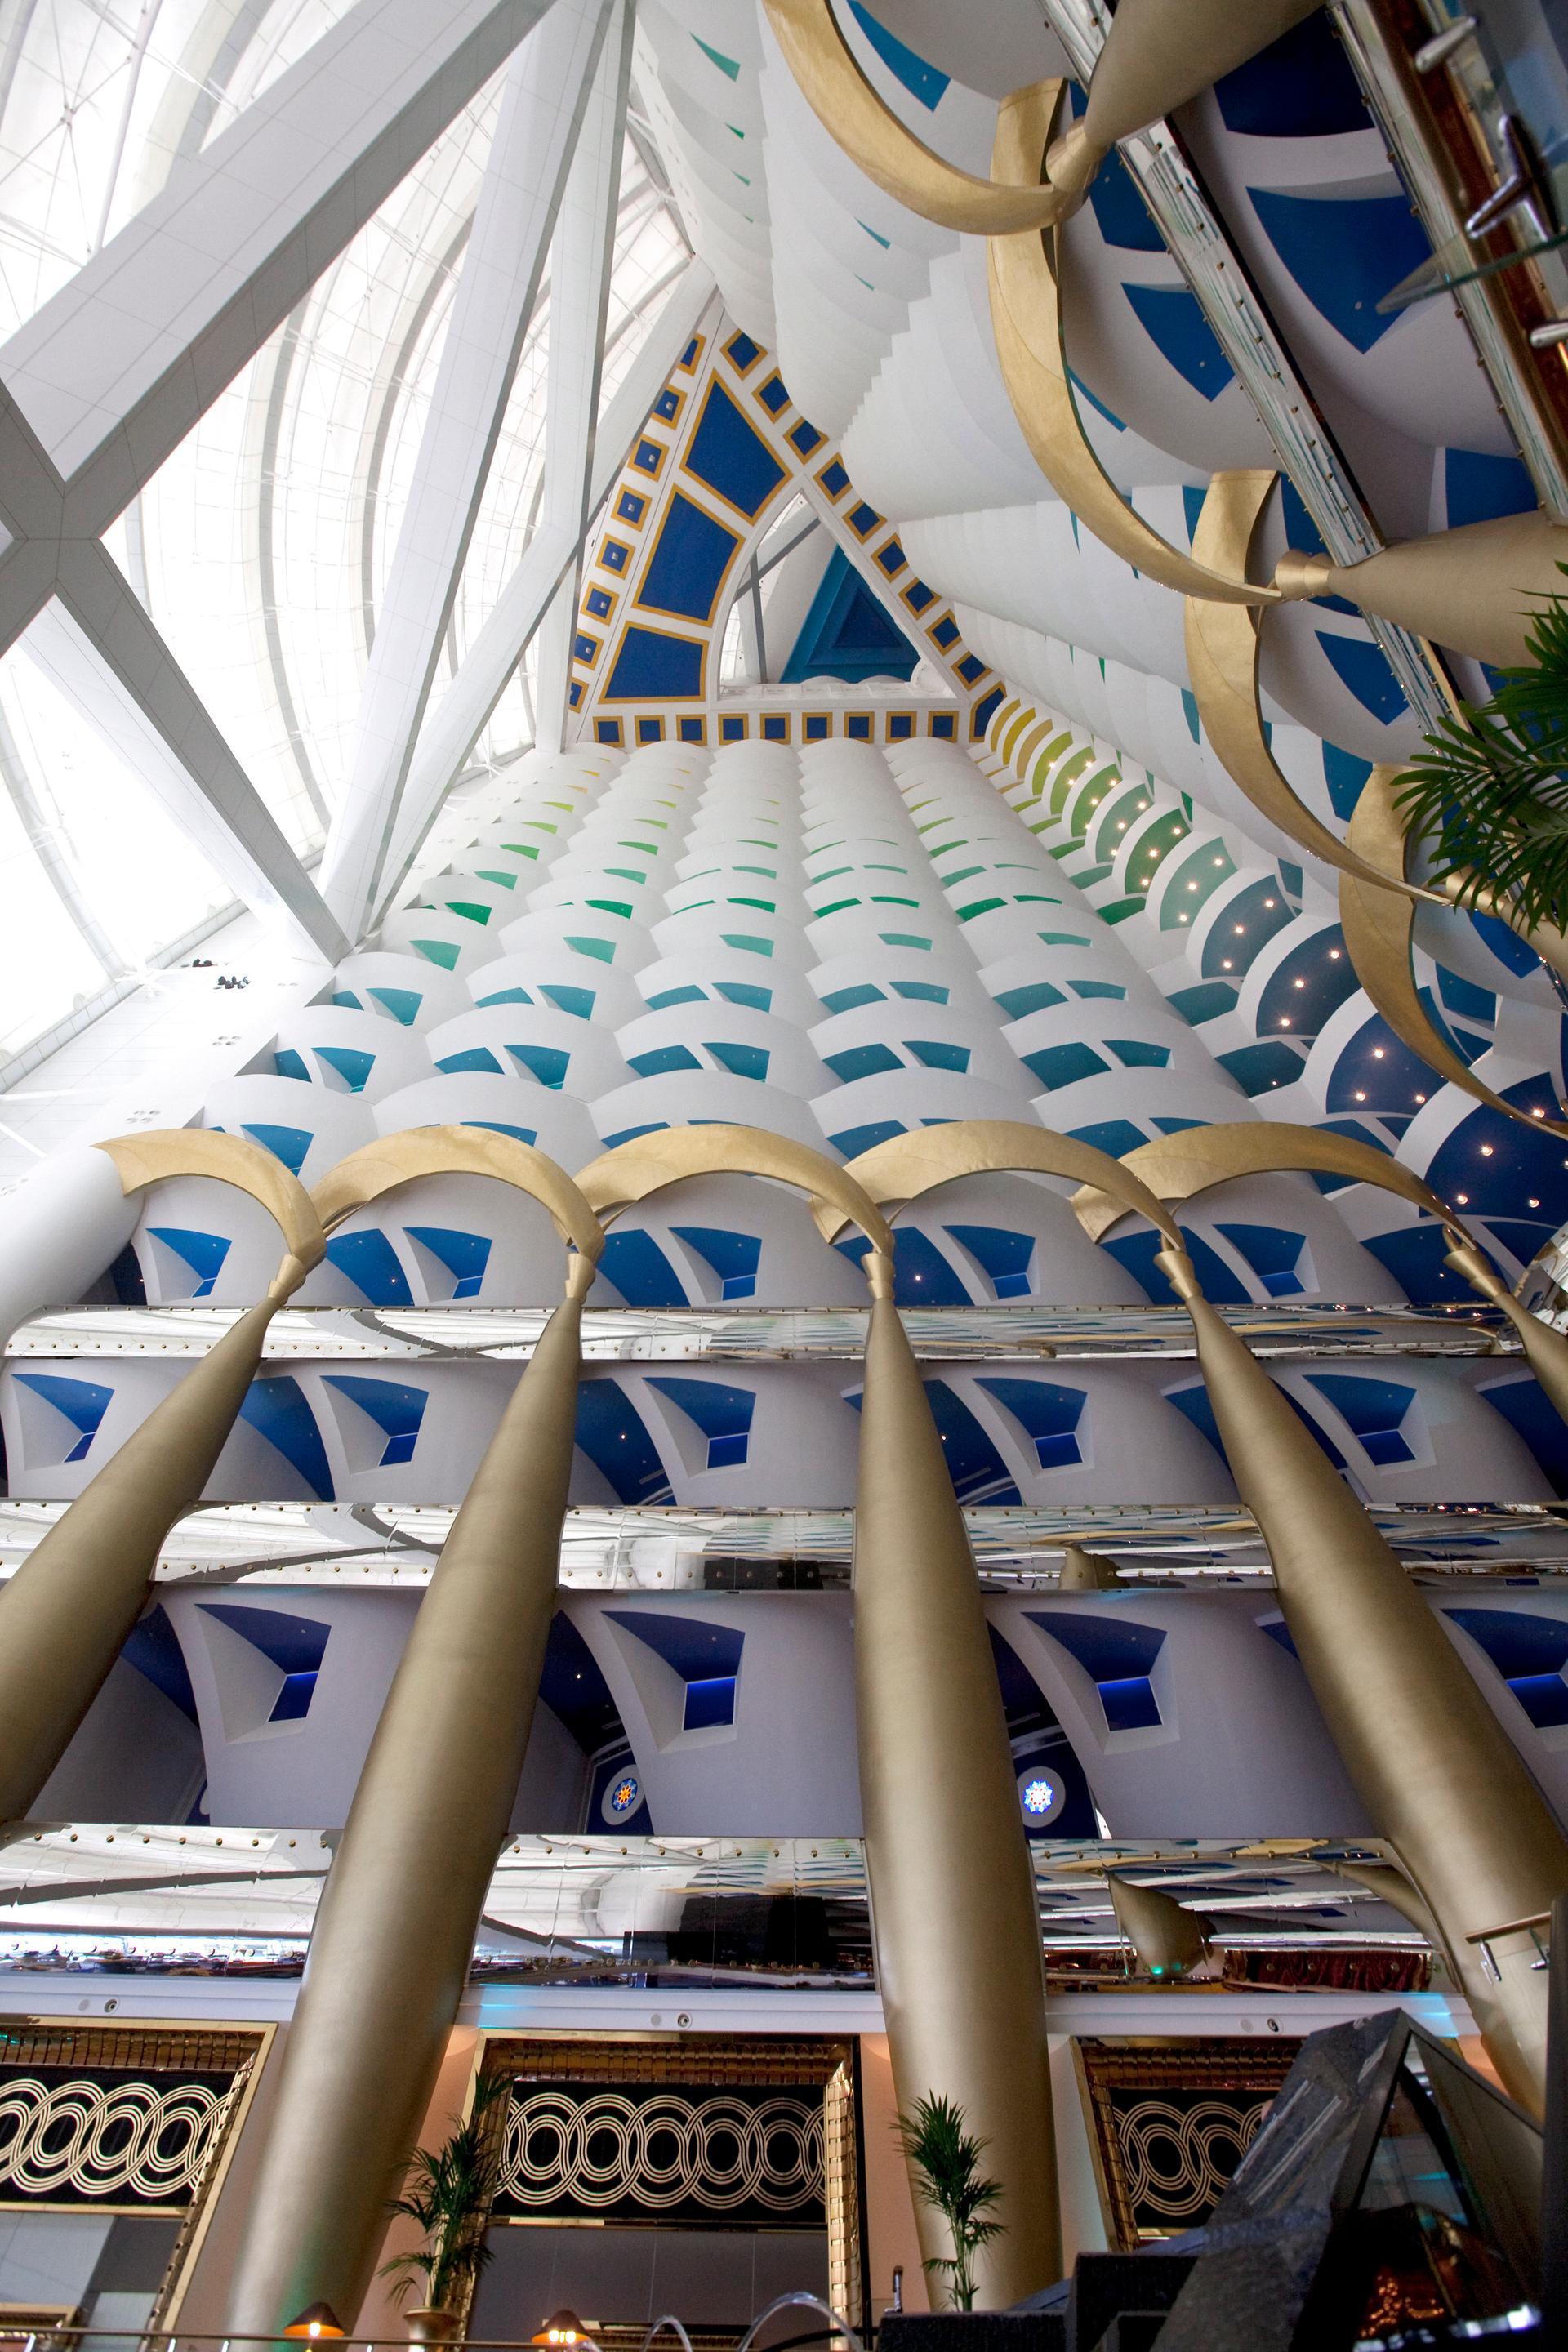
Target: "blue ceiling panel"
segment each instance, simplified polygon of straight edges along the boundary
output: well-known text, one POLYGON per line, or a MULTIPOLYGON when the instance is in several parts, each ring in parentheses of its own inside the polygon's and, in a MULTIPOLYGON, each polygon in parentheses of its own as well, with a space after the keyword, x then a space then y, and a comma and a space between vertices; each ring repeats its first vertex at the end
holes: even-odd
POLYGON ((671 495, 637 600, 637 605, 704 623, 710 621, 727 567, 739 543, 737 533, 724 528, 679 490, 671 495))
POLYGON ((686 457, 686 469, 749 519, 753 520, 784 478, 784 469, 720 383, 710 383, 686 457))
POLYGON ((815 677, 834 677, 858 684, 873 676, 911 677, 920 656, 851 564, 844 550, 835 548, 783 671, 783 683, 795 684, 815 677))

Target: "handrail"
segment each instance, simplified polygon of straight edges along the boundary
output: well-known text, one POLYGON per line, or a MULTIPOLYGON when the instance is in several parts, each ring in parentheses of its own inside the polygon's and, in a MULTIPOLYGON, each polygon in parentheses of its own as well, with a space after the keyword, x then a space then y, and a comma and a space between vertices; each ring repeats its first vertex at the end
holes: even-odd
MULTIPOLYGON (((221 2334, 168 2326, 115 2325, 96 2326, 63 2323, 37 2326, 6 2325, 4 2306, 0 2305, 0 2339, 22 2342, 25 2352, 47 2352, 55 2345, 84 2346, 95 2339, 122 2343, 133 2337, 140 2347, 216 2347, 226 2352, 242 2346, 284 2346, 284 2332, 221 2334)), ((842 2337, 853 2352, 867 2352, 864 2338, 828 2303, 809 2291, 792 2291, 775 2298, 751 2322, 735 2352, 749 2352, 759 2329, 776 2313, 789 2307, 806 2307, 826 2316, 831 2334, 842 2337)), ((444 2340, 439 2352, 531 2352, 532 2338, 484 2338, 463 2335, 444 2340)), ((405 2352, 405 2339, 353 2332, 341 2337, 321 2336, 319 2346, 342 2346, 344 2352, 405 2352)), ((675 2315, 667 2313, 655 2321, 646 2333, 638 2352, 648 2352, 663 2330, 672 2330, 685 2352, 695 2352, 687 2327, 675 2315)), ((816 2335, 788 2339, 794 2345, 821 2339, 816 2335)), ((787 2345, 773 2349, 787 2352, 787 2345)))
POLYGON ((797 2306, 814 2309, 827 2317, 833 2329, 844 2337, 853 2352, 866 2352, 859 2334, 826 2301, 809 2291, 790 2291, 775 2298, 753 2320, 736 2348, 736 2352, 748 2352, 759 2330, 770 2317, 782 2309, 797 2306))

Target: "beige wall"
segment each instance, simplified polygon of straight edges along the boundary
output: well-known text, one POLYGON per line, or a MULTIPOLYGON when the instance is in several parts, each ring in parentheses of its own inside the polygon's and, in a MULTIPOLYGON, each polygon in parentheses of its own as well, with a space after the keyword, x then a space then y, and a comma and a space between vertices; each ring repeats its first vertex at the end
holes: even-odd
MULTIPOLYGON (((441 2146, 461 2121, 478 2055, 479 2036, 476 2028, 454 2028, 416 2144, 431 2149, 441 2146)), ((399 2280, 375 2276, 352 2332, 367 2337, 401 2338, 408 2333, 403 2309, 423 2300, 416 2284, 405 2296, 398 2294, 399 2280)), ((415 2224, 400 2217, 392 2220, 376 2267, 393 2255, 416 2244, 419 2234, 415 2224)))
POLYGON ((930 2307, 922 2269, 909 2182, 894 2126, 896 2103, 887 2035, 864 2033, 859 2039, 869 2276, 866 2284, 868 2315, 879 2320, 889 2297, 892 2268, 900 2263, 904 2270, 903 2297, 906 2309, 923 2311, 930 2307))
MULTIPOLYGON (((889 2298, 893 2266, 903 2265, 905 2307, 918 2312, 930 2308, 908 2179, 894 2128, 896 2104, 886 2034, 865 2034, 859 2038, 863 2140, 869 2272, 866 2285, 870 2315, 879 2320, 889 2298)), ((234 2264, 287 2031, 280 2027, 242 2136, 236 2147, 180 2316, 182 2326, 195 2332, 222 2332, 226 2289, 234 2264)), ((1068 2037, 1052 2037, 1052 2072, 1066 2261, 1068 2270, 1079 2251, 1102 2249, 1106 2243, 1084 2115, 1068 2037)), ((421 2146, 439 2146, 460 2117, 476 2062, 479 2038, 476 2029, 456 2028, 418 2139, 421 2146)), ((377 2279, 351 2326, 354 2336, 400 2339, 407 2332, 390 2282, 377 2279)), ((379 2262, 414 2242, 413 2224, 393 2221, 379 2262)))

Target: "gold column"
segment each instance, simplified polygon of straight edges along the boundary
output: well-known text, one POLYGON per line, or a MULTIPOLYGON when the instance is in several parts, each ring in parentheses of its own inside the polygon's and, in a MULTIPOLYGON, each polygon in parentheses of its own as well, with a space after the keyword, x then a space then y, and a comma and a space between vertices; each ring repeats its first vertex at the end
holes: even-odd
MULTIPOLYGON (((889 1139, 849 1164, 848 1173, 882 1207, 911 1201, 960 1176, 1018 1169, 1081 1181, 1072 1206, 1094 1238, 1130 1211, 1147 1217, 1164 1240, 1157 1260, 1193 1320, 1199 1360, 1237 1486, 1269 1550, 1284 1615, 1323 1716, 1364 1805, 1432 1914, 1493 2062, 1510 2093, 1539 2114, 1544 2077, 1545 1977, 1531 1970, 1536 1949, 1529 1935, 1490 1932, 1545 1911, 1568 1883, 1568 1843, 1457 1651, 1372 1522, 1256 1358, 1205 1298, 1166 1202, 1221 1179, 1279 1165, 1270 1155, 1296 1150, 1293 1134, 1308 1134, 1318 1154, 1284 1162, 1363 1173, 1345 1139, 1259 1123, 1183 1131, 1117 1161, 1069 1138, 1009 1122, 954 1122, 889 1139), (1487 1936, 1501 1979, 1495 1983, 1472 1937, 1487 1936)), ((1434 1200, 1412 1175, 1360 1147, 1391 1189, 1434 1200)))
POLYGON ((573 1461, 582 1307, 603 1243, 597 1223, 567 1177, 526 1145, 475 1130, 431 1129, 389 1138, 341 1164, 321 1187, 331 1220, 414 1175, 453 1170, 499 1175, 543 1199, 577 1244, 563 1300, 548 1323, 454 1521, 384 1705, 317 1916, 237 2267, 228 2326, 237 2335, 276 2332, 312 2304, 323 2301, 353 2328, 385 2231, 388 2205, 411 2151, 466 1984, 473 1944, 522 1769, 555 1600, 560 1540, 573 1461))
POLYGON ((1091 76, 1085 115, 1052 147, 1047 163, 1051 184, 1081 195, 1110 147, 1196 96, 1316 10, 1322 0, 1121 0, 1091 76))
POLYGON ((1568 560, 1568 530, 1541 511, 1485 520, 1391 546, 1351 566, 1335 565, 1330 558, 1289 551, 1279 560, 1274 584, 1288 600, 1341 593, 1364 612, 1394 622, 1420 636, 1495 664, 1512 667, 1528 661, 1526 637, 1543 599, 1561 591, 1560 563, 1568 560))
POLYGON ((199 1173, 233 1183, 264 1202, 282 1226, 289 1251, 266 1298, 245 1314, 111 1456, 0 1591, 0 1819, 25 1820, 108 1676, 145 1602, 161 1547, 175 1519, 195 1505, 227 1438, 258 1367, 271 1318, 322 1253, 322 1235, 307 1193, 271 1156, 241 1139, 203 1129, 130 1137, 100 1147, 116 1163, 128 1195, 163 1177, 199 1173))
POLYGON ((1256 1359, 1202 1296, 1186 1256, 1167 1246, 1156 1260, 1185 1304, 1196 1334, 1199 1362, 1239 1495, 1257 1520, 1272 1561, 1282 1611, 1326 1723, 1362 1800, 1430 1910, 1493 2062, 1510 2094, 1539 2116, 1545 2084, 1546 1976, 1531 1970, 1537 1948, 1525 1932, 1490 1939, 1500 1982, 1493 1982, 1471 1937, 1544 1912, 1568 1885, 1568 1847, 1542 1795, 1447 1636, 1368 1517, 1256 1359))
MULTIPOLYGON (((854 1549, 855 1645, 859 1771, 879 1983, 900 2107, 929 2092, 953 2098, 985 2145, 981 2168, 1005 2185, 997 2213, 1005 2231, 979 2254, 979 2301, 1000 2308, 1059 2278, 1062 2266, 1040 1937, 1033 1874, 975 1563, 916 1361, 886 1282, 873 1302, 866 1352, 854 1549)), ((932 2209, 916 2200, 916 2219, 926 2257, 952 2252, 932 2209)))
MULTIPOLYGON (((799 1146, 755 1130, 718 1127, 661 1130, 617 1148, 579 1174, 584 1192, 603 1217, 688 1175, 751 1172, 807 1190, 824 1235, 856 1223, 873 1244, 867 1268, 873 1294, 864 1369, 854 1564, 858 1760, 875 1949, 898 2100, 904 2110, 925 2094, 952 2098, 985 2145, 981 2169, 1001 2181, 1004 2232, 978 2259, 980 2301, 998 2307, 1058 2280, 1062 2265, 1040 1937, 1027 1845, 975 1565, 918 1367, 892 1297, 892 1235, 853 1175, 799 1146)), ((942 2224, 917 2196, 916 2219, 925 2256, 951 2253, 942 2224)))

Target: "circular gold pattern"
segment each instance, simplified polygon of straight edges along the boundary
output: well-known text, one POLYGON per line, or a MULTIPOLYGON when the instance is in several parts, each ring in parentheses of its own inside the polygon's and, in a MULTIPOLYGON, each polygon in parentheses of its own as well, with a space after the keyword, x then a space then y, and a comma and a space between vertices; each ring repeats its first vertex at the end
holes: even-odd
POLYGON ((1173 2225, 1192 2225, 1212 2211, 1258 2128, 1270 2102, 1265 2098, 1245 2110, 1226 2100, 1203 2101, 1185 2107, 1151 2097, 1117 2113, 1117 2130, 1125 2172, 1128 2200, 1135 2214, 1149 2211, 1173 2225), (1219 2147, 1234 2152, 1226 2169, 1215 2163, 1219 2147))
POLYGON ((823 2119, 820 2105, 781 2095, 753 2105, 721 2093, 697 2102, 666 2090, 636 2102, 609 2089, 581 2100, 563 2091, 540 2088, 514 2100, 509 2117, 502 2162, 501 2196, 527 2208, 550 2209, 566 2202, 602 2210, 631 2201, 653 2212, 695 2200, 715 2212, 757 2203, 780 2215, 822 2200, 824 2190, 823 2119))
POLYGON ((81 2078, 48 2084, 25 2074, 0 2083, 0 2193, 39 2199, 119 2199, 165 2206, 186 2201, 202 2177, 232 2096, 195 2082, 163 2090, 131 2077, 110 2084, 81 2078))

